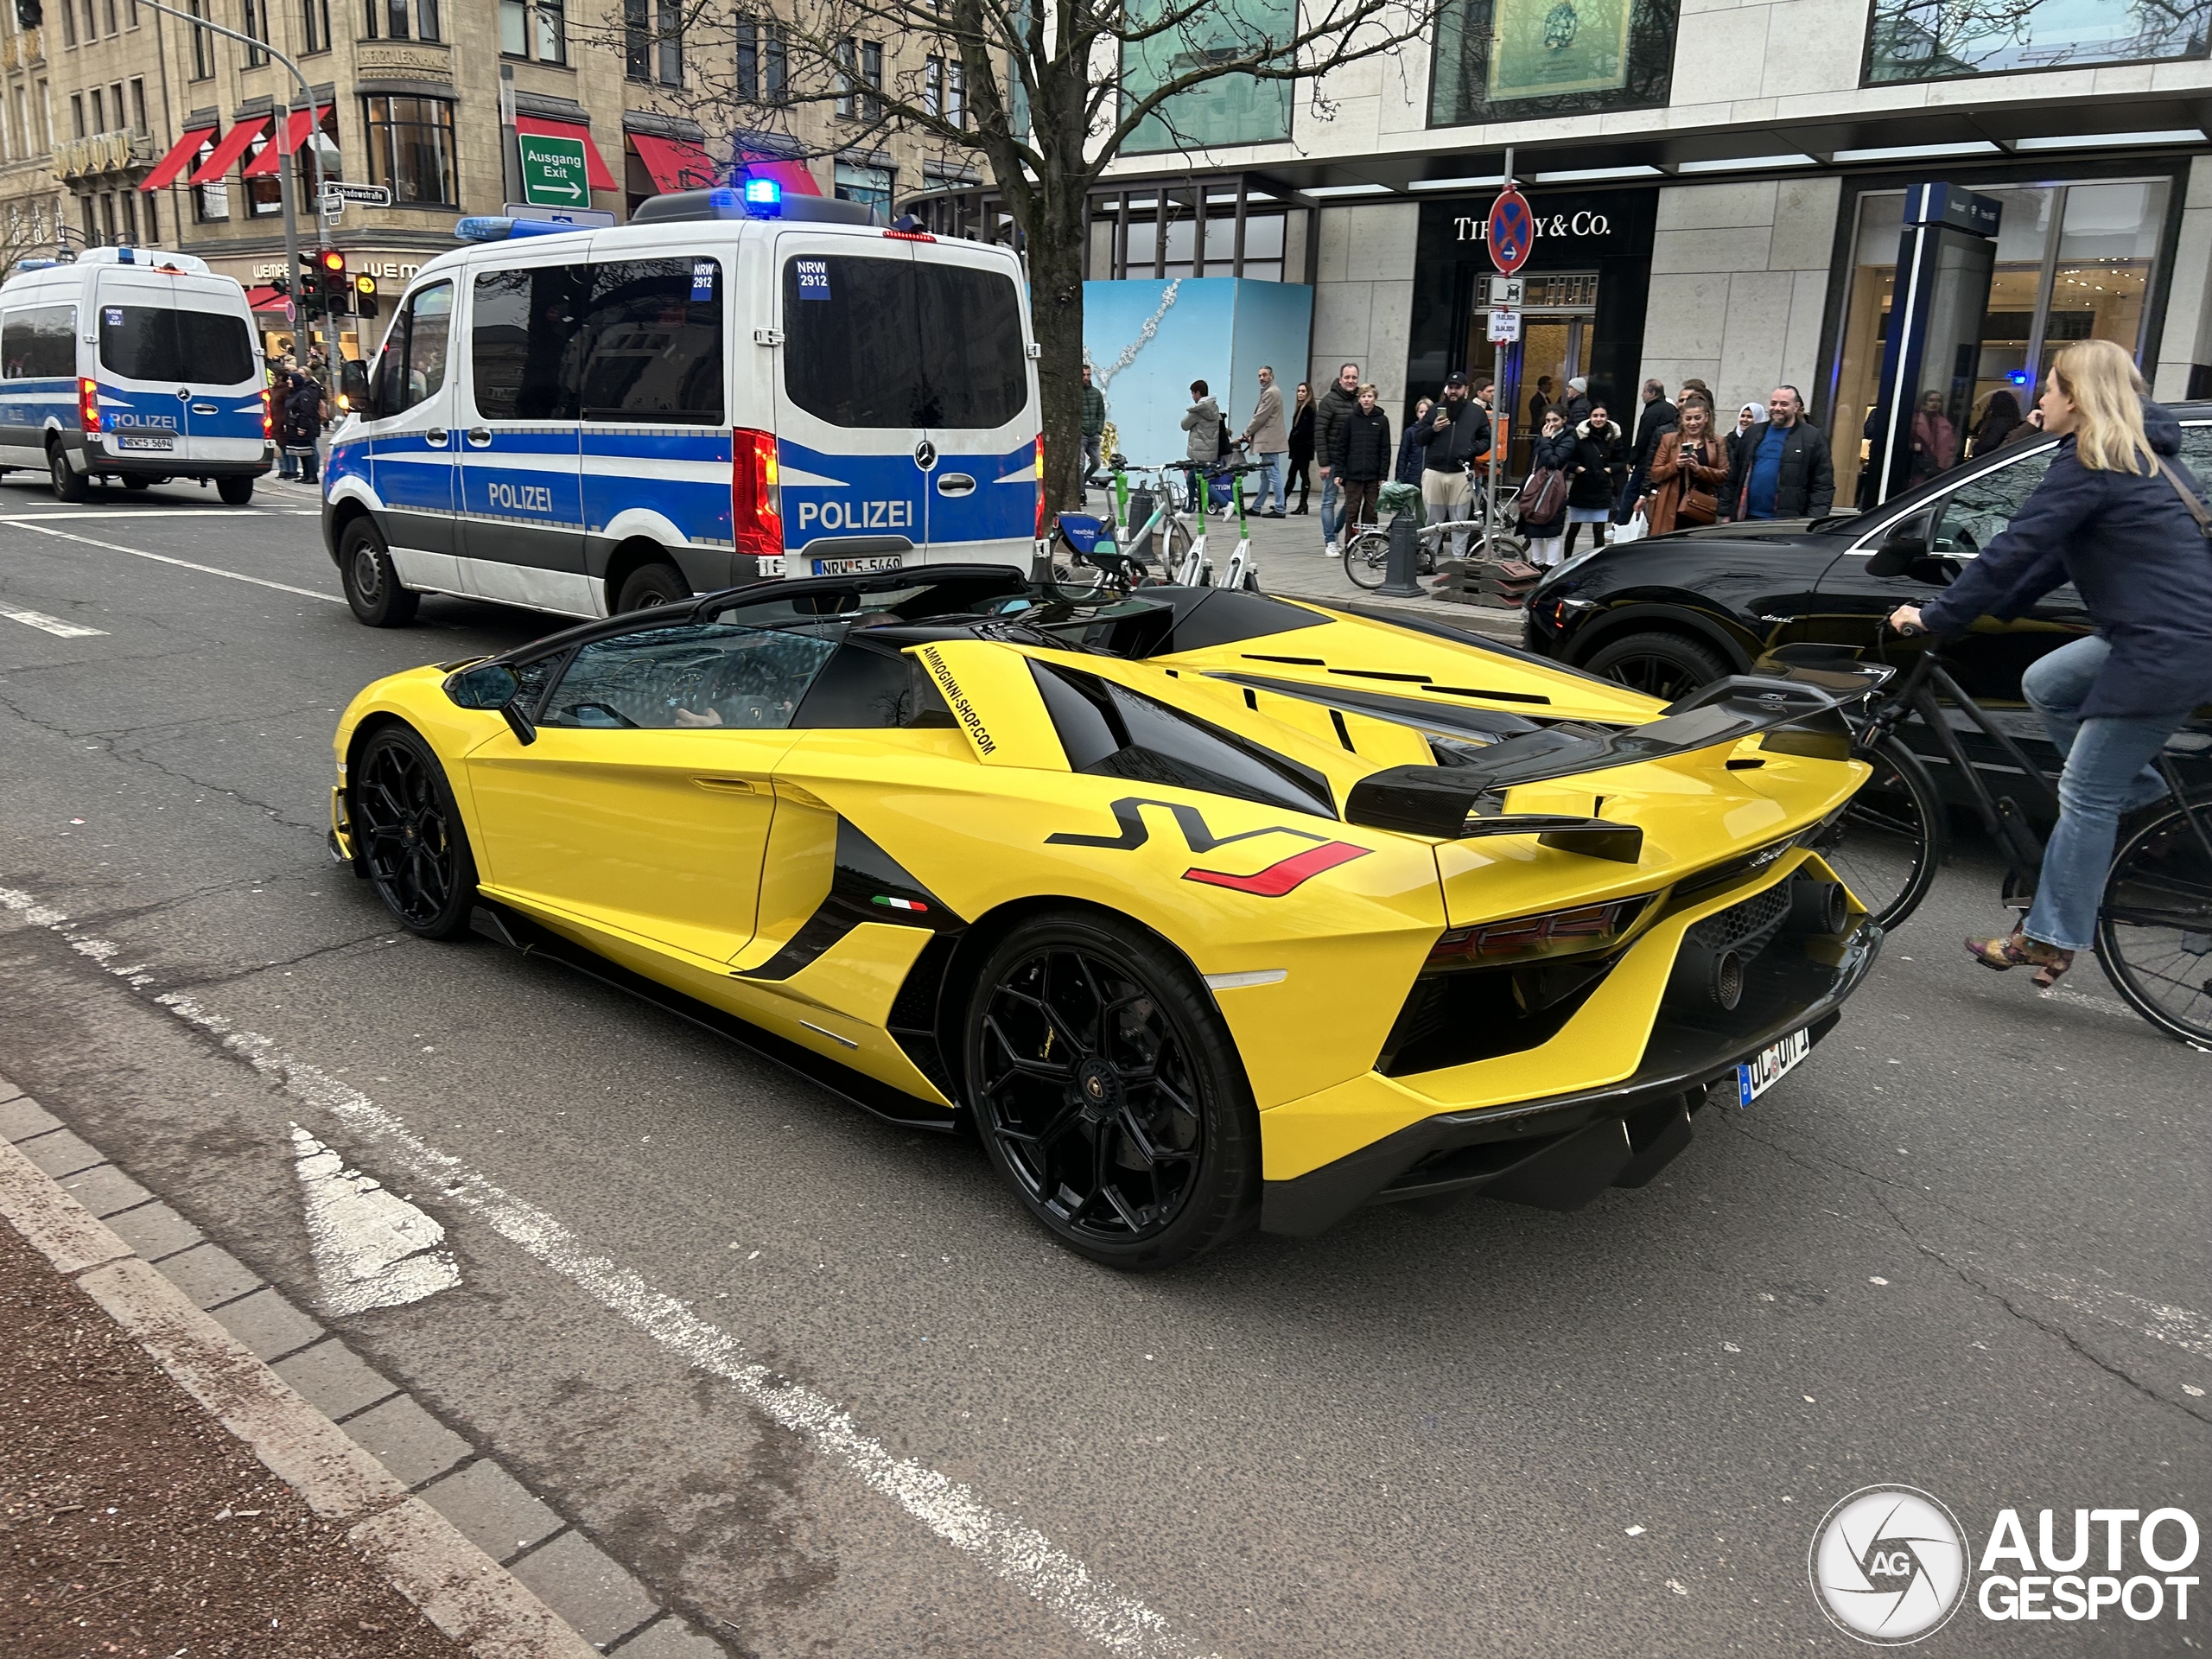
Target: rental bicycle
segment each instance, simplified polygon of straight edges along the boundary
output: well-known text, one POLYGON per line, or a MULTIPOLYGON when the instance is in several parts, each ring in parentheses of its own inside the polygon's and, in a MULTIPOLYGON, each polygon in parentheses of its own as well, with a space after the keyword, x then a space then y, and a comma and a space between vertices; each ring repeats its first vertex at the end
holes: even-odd
POLYGON ((1162 567, 1172 572, 1189 562, 1193 538, 1186 513, 1179 507, 1172 480, 1180 463, 1133 467, 1118 454, 1110 457, 1111 474, 1088 476, 1086 485, 1108 489, 1107 512, 1103 518, 1084 513, 1058 514, 1049 549, 1051 575, 1054 587, 1065 597, 1084 603, 1161 582, 1146 552, 1157 543, 1162 567), (1152 474, 1158 485, 1141 524, 1130 524, 1130 474, 1152 474))
MULTIPOLYGON (((1960 685, 1946 668, 1941 645, 1929 639, 1915 662, 1867 697, 1855 716, 1854 756, 1873 766, 1874 774, 1814 845, 1882 926, 1893 926, 1911 914, 1925 896, 1945 854, 1948 830, 1942 797, 1927 766, 1899 735, 1899 727, 1916 719, 1969 797, 1983 826, 2007 860, 2002 902, 2024 912, 2031 903, 2044 849, 2036 823, 2056 819, 2059 805, 2050 781, 2026 752, 1960 685), (1999 795, 1967 753, 1955 720, 1995 743, 2006 765, 2005 793, 1999 795)), ((2123 1000, 2158 1029, 2193 1045, 2212 1048, 2212 794, 2189 791, 2176 766, 2177 757, 2212 752, 2212 734, 2184 729, 2171 737, 2152 764, 2167 785, 2167 796, 2124 819, 2099 908, 2095 951, 2102 970, 2123 1000)), ((1806 652, 1837 648, 1794 646, 1776 654, 1802 660, 1806 652)))

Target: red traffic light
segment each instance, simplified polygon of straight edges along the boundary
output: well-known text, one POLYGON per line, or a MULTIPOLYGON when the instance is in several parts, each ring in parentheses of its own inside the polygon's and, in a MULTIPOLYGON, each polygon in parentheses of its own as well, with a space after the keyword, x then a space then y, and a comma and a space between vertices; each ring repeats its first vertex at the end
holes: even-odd
POLYGON ((342 253, 335 250, 324 250, 316 257, 321 271, 342 279, 346 270, 346 258, 342 253))

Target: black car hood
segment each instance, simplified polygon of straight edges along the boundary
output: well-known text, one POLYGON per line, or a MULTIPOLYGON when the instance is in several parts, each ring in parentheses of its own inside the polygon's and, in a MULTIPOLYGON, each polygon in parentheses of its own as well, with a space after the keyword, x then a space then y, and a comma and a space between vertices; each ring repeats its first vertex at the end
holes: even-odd
MULTIPOLYGON (((1764 520, 1701 526, 1672 532, 1666 537, 1647 538, 1650 540, 1762 542, 1774 540, 1796 540, 1808 533, 1817 521, 1810 517, 1784 520, 1764 520)), ((1630 549, 1638 544, 1631 542, 1630 549)))

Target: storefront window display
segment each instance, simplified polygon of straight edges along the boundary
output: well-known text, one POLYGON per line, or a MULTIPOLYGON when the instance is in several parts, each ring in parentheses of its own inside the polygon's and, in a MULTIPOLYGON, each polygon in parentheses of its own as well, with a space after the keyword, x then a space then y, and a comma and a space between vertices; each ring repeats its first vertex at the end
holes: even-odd
POLYGON ((2100 64, 2202 58, 2207 51, 2208 25, 2212 25, 2212 0, 2164 0, 2153 5, 2135 0, 1873 0, 1864 81, 1868 84, 1932 79, 2100 64))
MULTIPOLYGON (((1251 55, 1291 39, 1297 27, 1296 0, 1223 0, 1223 3, 1193 10, 1185 22, 1156 36, 1125 44, 1122 56, 1125 105, 1195 69, 1251 55)), ((1141 153, 1203 147, 1282 142, 1290 137, 1292 82, 1227 74, 1169 99, 1137 127, 1123 153, 1141 153)), ((1164 15, 1168 0, 1142 0, 1130 10, 1136 26, 1164 15)))
POLYGON ((1431 126, 1448 126, 1664 105, 1670 86, 1678 0, 1445 0, 1439 19, 1429 117, 1431 126))
MULTIPOLYGON (((1979 425, 1994 394, 2007 394, 2024 414, 2058 349, 2073 340, 2112 339, 2142 360, 2149 303, 2161 274, 2157 267, 2173 181, 2152 179, 2017 186, 1974 184, 1974 191, 1999 201, 2002 212, 1994 270, 1983 321, 1967 433, 1979 425)), ((1859 197, 1837 365, 1832 433, 1839 499, 1854 499, 1866 451, 1865 423, 1874 408, 1894 289, 1904 193, 1897 191, 1869 191, 1859 197)))

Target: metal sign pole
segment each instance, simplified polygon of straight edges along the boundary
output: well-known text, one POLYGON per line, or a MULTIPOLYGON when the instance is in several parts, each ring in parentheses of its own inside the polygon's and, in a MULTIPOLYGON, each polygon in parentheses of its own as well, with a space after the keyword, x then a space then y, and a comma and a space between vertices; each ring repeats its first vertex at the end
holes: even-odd
MULTIPOLYGON (((1491 438, 1485 488, 1486 494, 1484 531, 1484 560, 1493 563, 1496 556, 1497 486, 1498 441, 1497 398, 1494 391, 1491 414, 1491 438)), ((1504 151, 1502 188, 1509 190, 1515 188, 1515 149, 1510 145, 1504 151)))

